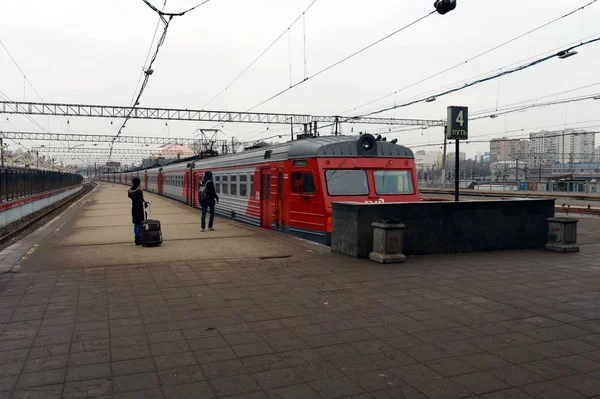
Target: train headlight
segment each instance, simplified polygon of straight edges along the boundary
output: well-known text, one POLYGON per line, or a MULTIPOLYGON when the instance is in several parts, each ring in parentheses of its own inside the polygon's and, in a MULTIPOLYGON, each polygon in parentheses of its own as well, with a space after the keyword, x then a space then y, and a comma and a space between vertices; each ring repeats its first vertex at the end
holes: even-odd
POLYGON ((375 139, 371 136, 369 136, 365 135, 361 137, 361 141, 360 144, 363 150, 367 151, 371 151, 374 148, 375 144, 375 139))

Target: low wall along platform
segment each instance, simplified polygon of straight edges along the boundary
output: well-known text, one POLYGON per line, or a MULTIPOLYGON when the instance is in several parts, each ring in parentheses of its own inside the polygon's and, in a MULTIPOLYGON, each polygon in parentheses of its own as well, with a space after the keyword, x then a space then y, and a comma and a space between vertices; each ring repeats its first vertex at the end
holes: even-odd
POLYGON ((531 248, 544 248, 548 237, 548 223, 547 219, 554 216, 555 199, 515 199, 513 200, 449 202, 392 203, 386 204, 334 203, 332 211, 332 251, 359 258, 367 258, 373 247, 373 228, 370 224, 380 219, 396 219, 405 225, 403 242, 405 255, 421 255, 458 253, 531 248))
POLYGON ((0 204, 0 228, 17 221, 24 217, 54 204, 72 195, 77 193, 83 189, 83 185, 79 185, 70 187, 32 196, 26 197, 9 202, 0 204))

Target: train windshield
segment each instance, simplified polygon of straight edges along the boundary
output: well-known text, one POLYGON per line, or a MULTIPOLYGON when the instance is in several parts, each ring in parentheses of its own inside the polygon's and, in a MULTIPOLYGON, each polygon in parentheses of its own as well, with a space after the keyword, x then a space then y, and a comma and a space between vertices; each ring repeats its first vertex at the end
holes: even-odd
POLYGON ((328 194, 332 196, 357 195, 369 195, 369 188, 366 171, 364 170, 351 170, 337 169, 335 170, 327 170, 325 174, 326 176, 328 194))
POLYGON ((376 185, 376 191, 378 195, 403 194, 414 194, 414 189, 411 177, 411 172, 406 170, 380 170, 374 172, 374 176, 376 185))

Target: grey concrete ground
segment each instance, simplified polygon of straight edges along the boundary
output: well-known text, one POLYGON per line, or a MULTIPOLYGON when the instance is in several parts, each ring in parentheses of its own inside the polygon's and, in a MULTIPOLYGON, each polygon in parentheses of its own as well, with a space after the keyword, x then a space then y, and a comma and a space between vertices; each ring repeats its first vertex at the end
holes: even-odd
POLYGON ((20 268, 0 275, 0 398, 431 398, 496 398, 590 398, 600 396, 600 226, 595 218, 581 222, 582 252, 574 254, 556 254, 543 251, 518 251, 411 258, 402 266, 385 266, 331 254, 321 248, 272 233, 218 222, 215 236, 197 232, 198 214, 155 197, 155 216, 163 221, 166 241, 161 249, 133 247, 122 187, 102 186, 47 233, 27 243, 36 249, 19 263, 20 268))

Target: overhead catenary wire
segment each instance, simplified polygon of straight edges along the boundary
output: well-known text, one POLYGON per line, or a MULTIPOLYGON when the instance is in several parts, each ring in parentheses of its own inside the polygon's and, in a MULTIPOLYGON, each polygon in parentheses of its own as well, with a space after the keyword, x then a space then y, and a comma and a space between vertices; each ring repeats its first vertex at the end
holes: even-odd
MULTIPOLYGON (((206 107, 211 103, 219 97, 225 92, 234 84, 267 53, 285 34, 289 32, 292 27, 302 18, 305 18, 305 14, 313 7, 317 0, 313 0, 308 6, 287 28, 280 34, 251 62, 229 83, 219 92, 203 105, 202 109, 206 107)), ((306 59, 305 61, 305 76, 306 74, 306 59)), ((305 48, 306 46, 306 37, 305 40, 305 48)))
POLYGON ((159 52, 165 41, 170 23, 175 16, 182 16, 191 11, 209 2, 211 0, 207 0, 189 9, 179 13, 166 13, 156 8, 147 0, 142 0, 145 4, 158 14, 161 20, 164 24, 163 32, 158 41, 156 49, 149 63, 144 72, 145 76, 139 92, 132 107, 131 107, 129 111, 111 144, 109 159, 112 155, 112 151, 114 147, 115 140, 121 135, 122 131, 135 109, 139 105, 139 101, 148 83, 149 79, 153 72, 152 67, 157 57, 159 52))
POLYGON ((474 111, 470 112, 470 116, 474 116, 484 114, 492 113, 495 111, 501 111, 512 108, 525 105, 528 103, 542 100, 548 98, 573 92, 600 85, 600 82, 596 82, 594 83, 585 85, 563 91, 553 93, 530 99, 504 105, 500 107, 491 108, 474 111))
MULTIPOLYGON (((162 18, 159 15, 155 29, 152 40, 148 49, 147 55, 143 65, 145 66, 147 64, 151 54, 152 49, 154 45, 154 44, 162 18)), ((134 104, 135 98, 139 88, 140 84, 145 73, 143 67, 141 72, 133 95, 131 100, 131 104, 134 104)), ((168 0, 165 0, 163 5, 162 12, 166 6, 168 0)))
MULTIPOLYGON (((507 130, 491 133, 480 135, 477 137, 486 137, 504 135, 511 133, 523 132, 528 131, 559 127, 565 127, 573 125, 576 127, 583 129, 587 128, 596 127, 596 125, 592 126, 580 126, 580 124, 584 124, 600 122, 600 118, 595 120, 589 120, 571 123, 566 124, 562 123, 550 125, 536 126, 532 127, 507 130)), ((424 131, 424 129, 407 128, 403 129, 390 129, 386 130, 379 130, 371 132, 373 134, 379 134, 394 135, 402 133, 417 131, 424 131)), ((438 145, 427 142, 422 142, 411 145, 411 147, 428 146, 433 146, 438 145)), ((466 140, 465 143, 471 142, 470 140, 466 140)))
POLYGON ((349 60, 382 42, 392 37, 427 18, 437 12, 434 10, 425 15, 387 35, 353 53, 307 77, 300 81, 262 101, 248 110, 251 111, 267 103, 289 91, 311 79, 312 79, 324 73, 349 60))
POLYGON ((492 116, 497 116, 509 114, 509 113, 522 112, 535 108, 547 107, 548 106, 564 104, 589 100, 596 100, 600 97, 600 93, 590 95, 586 96, 582 96, 560 100, 550 101, 548 102, 524 105, 523 106, 505 110, 500 110, 499 112, 495 112, 491 114, 477 116, 473 118, 471 116, 469 119, 470 121, 484 119, 489 118, 492 116))
MULTIPOLYGON (((571 42, 554 48, 516 62, 506 65, 501 68, 496 68, 490 71, 474 76, 474 78, 484 77, 499 70, 502 71, 519 65, 527 61, 534 60, 541 57, 549 55, 554 55, 556 54, 558 50, 581 43, 579 40, 575 42, 571 42)), ((449 84, 435 90, 431 90, 416 96, 410 97, 404 101, 408 101, 422 97, 427 99, 435 95, 436 92, 447 88, 453 88, 458 84, 462 84, 468 80, 460 80, 460 81, 449 84)), ((349 117, 340 116, 340 123, 358 123, 360 122, 359 118, 368 114, 366 112, 365 115, 347 116, 349 117)), ((600 35, 600 33, 595 34, 587 37, 586 40, 600 35)), ((321 128, 326 128, 334 125, 332 123, 321 126, 321 128)), ((411 131, 416 130, 413 128, 412 128, 399 131, 411 131)), ((559 94, 563 94, 567 92, 562 92, 559 94)), ((394 103, 395 106, 398 103, 394 103)))
POLYGON ((597 2, 599 0, 594 0, 567 13, 548 22, 526 32, 504 42, 490 49, 484 51, 468 59, 457 64, 407 86, 353 108, 342 112, 341 114, 354 111, 382 100, 397 94, 408 89, 430 80, 452 70, 486 55, 531 34, 536 32, 561 20, 565 19, 578 12, 581 11, 597 2))
MULTIPOLYGON (((13 63, 19 71, 23 77, 25 82, 28 83, 31 88, 39 98, 41 101, 46 102, 41 95, 34 86, 33 84, 26 75, 24 71, 8 49, 2 40, 0 40, 0 44, 6 52, 13 63)), ((27 116, 27 119, 44 131, 49 131, 32 118, 29 116, 27 116)), ((2 93, 5 98, 11 101, 6 94, 2 93)), ((64 118, 67 122, 68 124, 68 119, 64 118)), ((59 143, 64 145, 63 141, 59 143)), ((25 92, 25 86, 24 89, 25 92)))
MULTIPOLYGON (((513 68, 522 64, 545 56, 554 54, 566 47, 581 43, 581 41, 574 41, 576 42, 571 42, 555 47, 551 49, 520 60, 485 72, 472 77, 473 80, 481 77, 485 77, 491 74, 496 73, 513 68)), ((407 98, 401 101, 406 102, 422 97, 428 98, 443 90, 457 86, 469 82, 467 78, 462 80, 453 82, 437 88, 423 92, 419 94, 407 98)), ((590 39, 600 35, 600 31, 584 39, 590 39)), ((392 105, 397 105, 400 101, 395 101, 392 105)), ((382 107, 391 106, 390 104, 382 107)), ((381 108, 380 106, 374 110, 381 108)), ((365 111, 366 113, 371 111, 365 111)))
POLYGON ((508 70, 499 73, 495 75, 480 79, 475 80, 466 84, 463 86, 450 89, 428 97, 422 98, 405 103, 384 108, 354 117, 364 117, 379 114, 388 111, 413 105, 418 103, 425 102, 428 98, 433 97, 437 98, 460 91, 473 86, 524 70, 548 61, 549 59, 557 58, 578 48, 600 41, 600 37, 595 38, 571 47, 557 53, 536 60, 527 64, 508 70))
POLYGON ((176 13, 169 13, 162 11, 158 9, 154 6, 147 0, 141 0, 145 3, 154 11, 161 16, 166 16, 171 17, 182 16, 189 12, 194 10, 207 3, 211 1, 212 0, 206 0, 184 11, 176 13))
MULTIPOLYGON (((569 126, 576 124, 572 123, 566 125, 563 123, 555 124, 508 130, 478 135, 478 138, 494 136, 503 136, 500 140, 506 140, 525 139, 529 137, 531 133, 545 132, 550 128, 562 127, 566 129, 572 129, 574 128, 569 126), (519 133, 521 134, 507 136, 512 133, 519 133)), ((440 146, 444 144, 443 142, 436 143, 426 142, 422 142, 409 145, 412 148, 422 148, 440 146)), ((588 126, 579 126, 579 129, 584 129, 599 128, 600 125, 594 123, 600 122, 599 118, 594 120, 590 120, 579 122, 586 124, 593 124, 588 126)), ((498 138, 493 137, 486 141, 483 141, 472 139, 464 141, 465 144, 475 143, 480 142, 487 143, 497 139, 498 138)), ((399 132, 391 132, 394 133, 401 133, 399 132)), ((406 132, 410 130, 403 130, 406 132)))
MULTIPOLYGON (((38 122, 30 116, 28 115, 24 115, 26 119, 30 121, 31 123, 35 125, 41 130, 44 132, 48 133, 48 130, 45 128, 38 122)), ((1 91, 0 92, 0 97, 8 101, 12 101, 6 94, 1 91)), ((29 149, 20 142, 15 141, 17 140, 11 139, 14 143, 20 146, 26 150, 29 151, 29 149)), ((0 129, 0 137, 3 137, 2 132, 0 129)), ((59 141, 59 143, 65 145, 62 141, 59 141)), ((10 121, 9 119, 9 123, 12 124, 10 121)))
MULTIPOLYGON (((503 142, 511 141, 517 139, 525 139, 530 136, 513 136, 510 138, 501 138, 481 140, 469 140, 464 142, 464 144, 474 144, 491 143, 492 141, 503 142)), ((550 138, 563 137, 583 135, 596 134, 600 133, 600 131, 585 131, 583 132, 570 132, 558 133, 544 136, 544 138, 550 138)), ((439 143, 435 143, 419 145, 415 145, 409 146, 412 148, 422 148, 427 147, 440 146, 445 143, 441 142, 439 143)), ((595 126, 589 126, 595 128, 600 126, 599 124, 595 126)))
MULTIPOLYGON (((38 122, 30 116, 28 115, 24 115, 27 120, 28 120, 35 125, 41 130, 44 132, 48 133, 48 130, 44 127, 38 122)), ((12 101, 6 94, 1 91, 0 92, 0 97, 7 101, 12 101)))
POLYGON ((0 44, 4 49, 14 64, 22 75, 24 79, 30 86, 39 98, 43 101, 44 101, 42 97, 39 93, 35 88, 31 82, 27 77, 25 73, 21 67, 19 65, 8 49, 5 45, 2 40, 0 40, 0 44))

